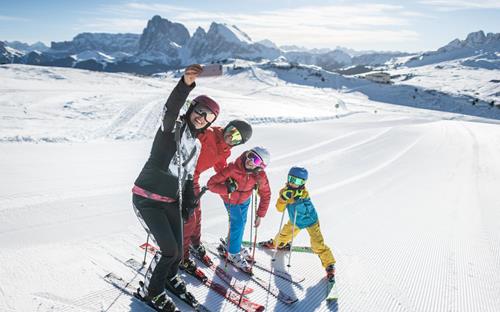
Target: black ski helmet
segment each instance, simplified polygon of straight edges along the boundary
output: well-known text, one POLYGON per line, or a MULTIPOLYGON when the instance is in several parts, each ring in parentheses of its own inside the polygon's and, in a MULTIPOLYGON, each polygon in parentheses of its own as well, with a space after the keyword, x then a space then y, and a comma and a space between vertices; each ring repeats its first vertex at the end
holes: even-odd
POLYGON ((236 119, 229 122, 224 129, 224 132, 231 126, 235 127, 240 133, 242 138, 242 142, 238 144, 243 144, 249 140, 251 138, 252 134, 252 127, 247 121, 238 119, 236 119))

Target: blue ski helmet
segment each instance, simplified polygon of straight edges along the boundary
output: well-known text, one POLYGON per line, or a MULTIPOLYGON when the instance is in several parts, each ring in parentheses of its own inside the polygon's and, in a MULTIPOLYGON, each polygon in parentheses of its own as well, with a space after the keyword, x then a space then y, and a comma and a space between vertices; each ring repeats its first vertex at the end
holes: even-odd
POLYGON ((303 180, 307 180, 308 178, 308 170, 302 167, 293 167, 289 170, 288 175, 303 179, 303 180))

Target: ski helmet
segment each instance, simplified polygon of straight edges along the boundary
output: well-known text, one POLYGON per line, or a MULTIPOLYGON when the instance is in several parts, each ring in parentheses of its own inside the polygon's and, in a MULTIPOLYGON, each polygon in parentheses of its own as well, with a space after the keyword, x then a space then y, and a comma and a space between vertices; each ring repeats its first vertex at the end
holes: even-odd
POLYGON ((217 117, 220 111, 220 108, 217 102, 211 98, 205 95, 201 95, 196 97, 193 101, 195 106, 199 105, 202 106, 206 107, 212 111, 215 115, 217 119, 217 117))
POLYGON ((291 176, 295 177, 305 180, 309 179, 308 178, 308 170, 302 167, 296 167, 294 166, 289 170, 288 175, 291 176))
POLYGON ((265 166, 268 166, 270 162, 271 158, 270 154, 266 148, 258 146, 251 149, 251 151, 252 151, 258 155, 262 160, 265 166))
POLYGON ((249 140, 251 138, 252 134, 252 128, 250 124, 247 121, 243 120, 236 119, 229 122, 224 129, 225 133, 227 129, 231 127, 231 126, 236 128, 241 135, 242 141, 238 144, 243 144, 249 140))

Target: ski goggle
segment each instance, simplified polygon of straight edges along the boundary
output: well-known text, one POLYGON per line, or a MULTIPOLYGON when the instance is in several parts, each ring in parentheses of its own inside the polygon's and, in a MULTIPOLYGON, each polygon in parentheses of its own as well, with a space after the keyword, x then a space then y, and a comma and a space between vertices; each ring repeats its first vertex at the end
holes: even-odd
POLYGON ((288 178, 288 183, 297 185, 299 186, 303 186, 306 182, 306 180, 301 178, 296 177, 291 175, 289 175, 288 178))
POLYGON ((247 155, 247 159, 252 161, 253 164, 258 167, 265 168, 266 166, 262 159, 259 155, 252 151, 249 151, 247 155))
POLYGON ((224 133, 229 134, 231 143, 231 145, 237 145, 241 143, 242 143, 243 139, 241 134, 237 128, 233 126, 229 126, 224 133))
POLYGON ((193 112, 200 116, 202 116, 206 122, 211 123, 216 120, 216 116, 209 108, 202 106, 198 105, 197 104, 193 110, 193 112))

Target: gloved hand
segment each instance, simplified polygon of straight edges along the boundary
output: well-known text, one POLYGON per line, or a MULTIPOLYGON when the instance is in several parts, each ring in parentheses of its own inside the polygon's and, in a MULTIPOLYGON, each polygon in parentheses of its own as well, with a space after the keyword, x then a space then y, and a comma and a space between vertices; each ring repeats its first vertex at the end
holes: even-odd
POLYGON ((287 187, 280 189, 280 196, 283 200, 287 201, 294 197, 294 190, 290 189, 287 187))
POLYGON ((189 219, 199 204, 199 200, 195 195, 193 183, 193 180, 187 180, 183 191, 182 206, 182 216, 185 221, 189 219))
POLYGON ((280 190, 280 197, 285 201, 291 201, 295 200, 308 198, 308 192, 304 189, 306 188, 293 189, 286 186, 280 190))
POLYGON ((227 190, 228 194, 235 192, 238 188, 238 184, 237 183, 234 179, 230 178, 228 178, 225 182, 225 183, 227 190))
POLYGON ((308 192, 304 189, 306 188, 302 188, 295 190, 293 197, 295 200, 308 198, 308 192))

